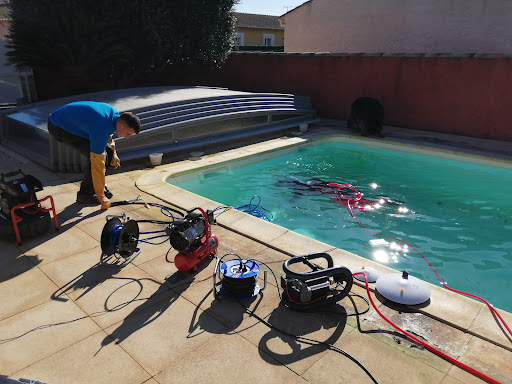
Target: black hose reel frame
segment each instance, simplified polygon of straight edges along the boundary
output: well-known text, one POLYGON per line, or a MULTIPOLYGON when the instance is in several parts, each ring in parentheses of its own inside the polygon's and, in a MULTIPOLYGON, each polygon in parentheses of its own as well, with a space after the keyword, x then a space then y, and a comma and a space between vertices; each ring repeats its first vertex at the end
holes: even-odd
POLYGON ((283 302, 287 307, 297 310, 306 310, 334 303, 345 297, 351 289, 353 284, 353 279, 351 271, 346 267, 334 265, 332 257, 326 253, 315 253, 290 258, 284 262, 283 269, 286 275, 281 277, 281 285, 284 290, 282 297, 283 302), (317 290, 322 292, 322 296, 308 302, 300 302, 289 297, 289 291, 295 285, 302 287, 310 292, 317 290), (290 269, 290 265, 301 262, 311 268, 311 271, 303 272, 295 272, 290 269), (323 268, 311 262, 310 260, 321 258, 327 260, 328 268, 323 268), (328 286, 332 283, 341 283, 345 282, 344 288, 340 290, 333 290, 328 286))

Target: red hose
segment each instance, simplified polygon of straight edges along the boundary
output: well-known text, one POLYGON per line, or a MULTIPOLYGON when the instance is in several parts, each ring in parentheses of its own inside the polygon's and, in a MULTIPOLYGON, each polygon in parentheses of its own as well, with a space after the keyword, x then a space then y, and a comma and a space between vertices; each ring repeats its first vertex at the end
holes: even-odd
POLYGON ((466 365, 446 354, 440 351, 434 347, 424 342, 407 332, 403 330, 388 319, 379 311, 372 298, 369 290, 367 278, 364 272, 358 272, 352 275, 354 276, 359 275, 363 275, 365 279, 366 290, 370 301, 373 307, 378 314, 389 324, 403 334, 416 342, 420 344, 430 351, 455 365, 469 373, 489 383, 494 384, 501 384, 500 382, 466 365))
POLYGON ((342 184, 330 183, 334 186, 338 186, 338 188, 332 196, 333 201, 337 204, 346 206, 354 221, 362 228, 376 235, 387 237, 405 244, 413 249, 425 260, 439 280, 443 287, 453 292, 474 298, 485 303, 488 307, 498 318, 511 336, 512 336, 512 331, 497 310, 486 300, 478 296, 448 287, 447 283, 442 280, 434 268, 420 251, 418 251, 415 247, 400 239, 373 231, 367 228, 360 223, 358 221, 354 216, 351 204, 353 203, 358 207, 362 198, 362 194, 358 192, 356 188, 349 184, 342 184), (346 197, 337 193, 346 185, 356 192, 357 196, 353 196, 345 200, 340 199, 340 196, 346 197))

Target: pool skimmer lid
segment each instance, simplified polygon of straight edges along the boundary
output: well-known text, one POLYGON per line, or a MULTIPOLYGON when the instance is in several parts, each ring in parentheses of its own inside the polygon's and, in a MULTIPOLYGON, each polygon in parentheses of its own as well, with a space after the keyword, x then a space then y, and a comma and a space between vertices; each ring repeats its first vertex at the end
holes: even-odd
MULTIPOLYGON (((378 279, 380 276, 380 274, 376 269, 369 267, 362 266, 361 268, 357 268, 353 270, 353 274, 359 273, 363 272, 365 276, 366 274, 366 279, 368 283, 375 283, 378 279)), ((354 278, 360 281, 364 282, 365 280, 363 276, 358 274, 354 276, 354 278)))
POLYGON ((412 305, 420 304, 426 302, 430 297, 431 291, 427 284, 421 280, 412 276, 405 270, 401 273, 384 275, 378 278, 376 282, 376 289, 382 296, 391 301, 399 304, 412 305))

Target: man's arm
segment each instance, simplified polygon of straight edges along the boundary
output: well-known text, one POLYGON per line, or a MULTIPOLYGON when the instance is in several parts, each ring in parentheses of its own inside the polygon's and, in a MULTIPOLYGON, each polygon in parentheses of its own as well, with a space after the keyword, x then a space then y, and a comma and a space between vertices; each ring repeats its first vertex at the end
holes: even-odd
POLYGON ((91 173, 93 184, 94 190, 98 199, 101 204, 101 209, 105 210, 109 208, 111 204, 109 200, 104 193, 105 188, 106 154, 99 154, 92 152, 90 154, 91 169, 91 173))

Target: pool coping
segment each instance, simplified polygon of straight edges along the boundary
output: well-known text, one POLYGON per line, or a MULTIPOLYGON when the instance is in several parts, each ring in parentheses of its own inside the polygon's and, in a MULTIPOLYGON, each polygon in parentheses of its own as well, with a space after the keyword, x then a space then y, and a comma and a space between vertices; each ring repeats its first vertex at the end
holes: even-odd
MULTIPOLYGON (((191 157, 169 164, 157 166, 136 180, 136 186, 142 191, 184 210, 200 207, 205 210, 218 208, 222 204, 187 191, 166 182, 169 177, 224 163, 233 160, 248 159, 255 156, 334 136, 347 141, 358 142, 364 141, 380 147, 403 145, 408 145, 410 150, 415 152, 433 150, 444 153, 447 157, 454 158, 460 157, 471 158, 474 162, 494 165, 498 162, 512 168, 512 160, 504 159, 495 160, 485 155, 485 151, 473 150, 474 154, 456 149, 443 148, 429 143, 412 144, 404 140, 363 138, 335 129, 320 129, 301 135, 290 135, 216 153, 208 154, 201 157, 191 157)), ((357 255, 307 237, 272 223, 231 208, 216 218, 216 224, 291 256, 295 256, 319 252, 327 252, 333 257, 335 264, 345 266, 352 271, 363 266, 375 268, 380 274, 401 273, 396 270, 357 255)), ((485 304, 455 293, 436 285, 427 283, 431 289, 431 299, 426 304, 407 307, 413 310, 492 343, 512 351, 512 341, 495 319, 492 313, 485 304)), ((501 310, 500 314, 508 324, 512 324, 512 314, 501 310)), ((375 283, 369 283, 370 291, 375 292, 375 283)), ((355 284, 364 287, 364 283, 354 280, 355 284)), ((378 295, 379 301, 387 300, 378 295)))

